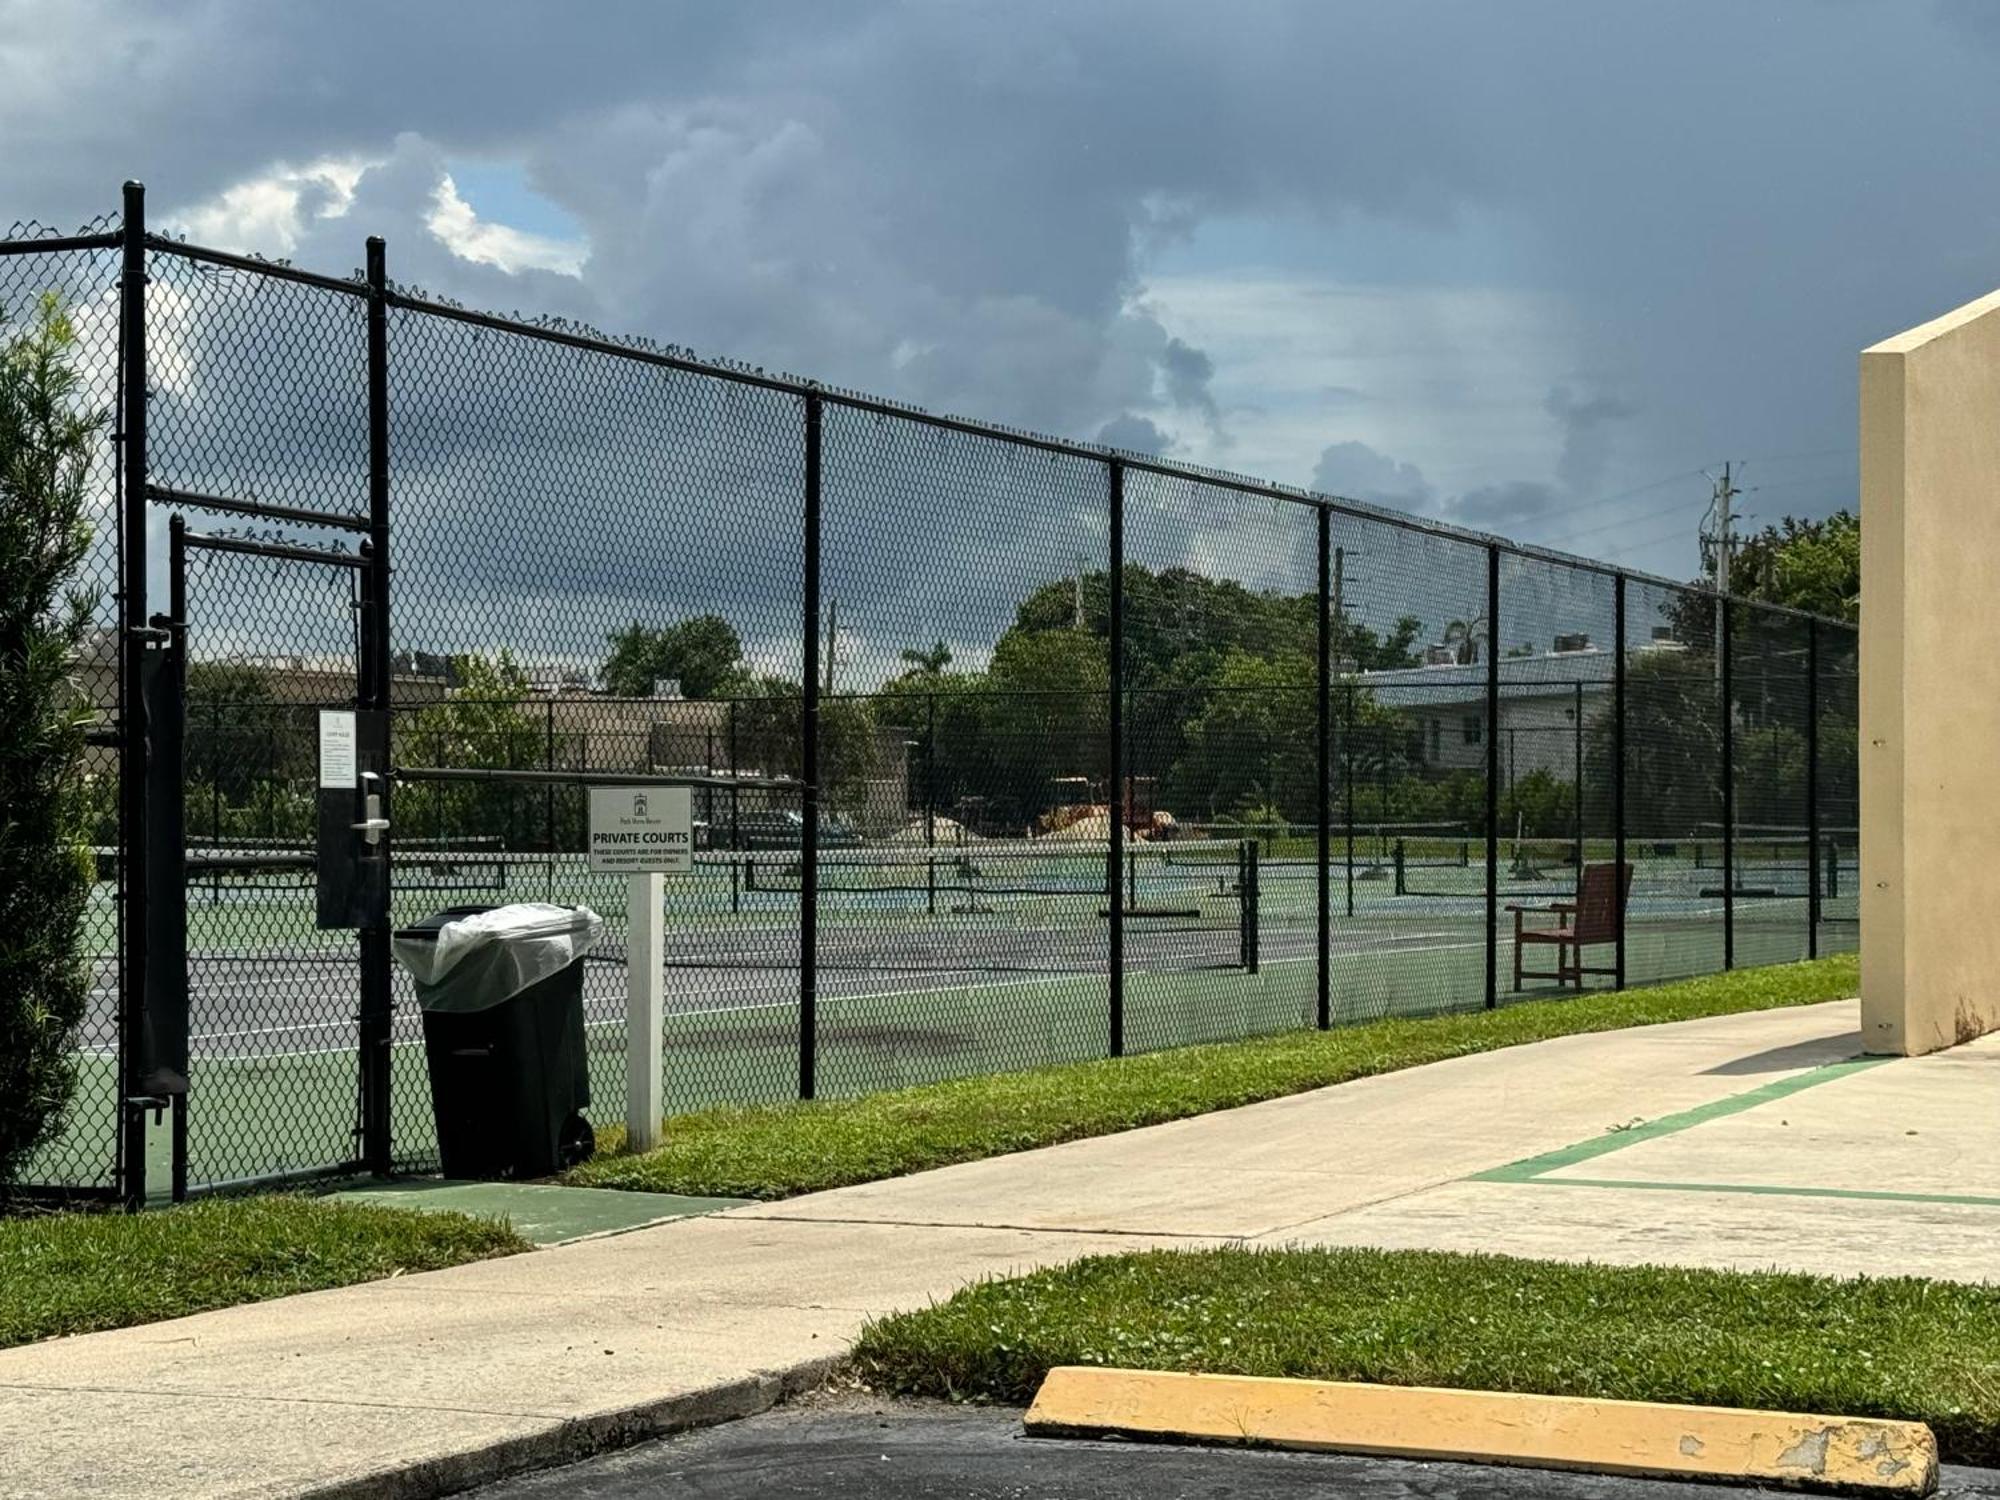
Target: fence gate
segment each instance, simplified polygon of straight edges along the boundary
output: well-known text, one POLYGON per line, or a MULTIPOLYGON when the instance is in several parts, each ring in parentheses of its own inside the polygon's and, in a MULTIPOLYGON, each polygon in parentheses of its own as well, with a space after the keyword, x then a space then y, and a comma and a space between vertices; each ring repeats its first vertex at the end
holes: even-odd
POLYGON ((176 515, 170 527, 171 597, 163 669, 169 684, 152 719, 152 760, 158 770, 150 832, 162 878, 148 955, 147 1041, 167 1070, 179 1051, 186 1093, 174 1099, 173 1193, 386 1166, 389 1042, 386 713, 374 706, 368 670, 381 612, 372 607, 370 546, 321 548, 191 532, 176 515))

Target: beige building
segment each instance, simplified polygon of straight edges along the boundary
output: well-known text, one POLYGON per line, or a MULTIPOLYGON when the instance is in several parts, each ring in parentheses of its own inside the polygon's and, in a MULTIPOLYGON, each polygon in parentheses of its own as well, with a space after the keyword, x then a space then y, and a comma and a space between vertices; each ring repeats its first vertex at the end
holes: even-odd
POLYGON ((2000 547, 2000 291, 1864 351, 1860 358, 1860 444, 1862 580, 1860 697, 1862 1000, 1863 1040, 1868 1052, 1926 1053, 2000 1028, 2000 920, 2000 799, 1995 796, 1996 746, 2000 746, 2000 658, 1984 647, 2000 547))

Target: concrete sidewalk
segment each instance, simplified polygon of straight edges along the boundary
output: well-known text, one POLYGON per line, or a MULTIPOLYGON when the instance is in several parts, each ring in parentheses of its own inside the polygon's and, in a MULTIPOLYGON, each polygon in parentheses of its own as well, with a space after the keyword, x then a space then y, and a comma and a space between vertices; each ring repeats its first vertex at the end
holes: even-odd
POLYGON ((427 1495, 631 1438, 755 1410, 815 1378, 871 1316, 940 1298, 969 1281, 1093 1253, 1228 1241, 1427 1244, 1576 1256, 2000 1278, 2000 1212, 1962 1184, 1994 1181, 2000 1141, 1970 1123, 2000 1076, 2000 1045, 1860 1070, 1833 1068, 1858 1052, 1856 1006, 1850 1002, 1572 1038, 1469 1057, 1195 1120, 562 1246, 524 1256, 0 1353, 0 1495, 427 1495), (1914 1152, 1900 1122, 1913 1109, 1952 1126, 1954 1162, 1897 1179, 1952 1190, 1950 1203, 1750 1191, 1869 1181, 1868 1151, 1914 1152), (1623 1152, 1570 1159, 1578 1147, 1639 1121, 1677 1121, 1671 1130, 1633 1130, 1623 1152), (1849 1214, 1871 1215, 1864 1231, 1837 1228, 1849 1214))

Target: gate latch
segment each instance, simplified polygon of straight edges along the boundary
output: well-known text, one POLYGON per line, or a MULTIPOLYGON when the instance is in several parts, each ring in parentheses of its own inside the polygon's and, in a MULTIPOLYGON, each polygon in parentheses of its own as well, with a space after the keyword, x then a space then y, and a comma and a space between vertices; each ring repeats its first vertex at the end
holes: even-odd
POLYGON ((383 816, 383 799, 381 791, 374 786, 382 780, 378 772, 362 772, 360 778, 364 786, 363 809, 363 820, 349 826, 362 833, 364 842, 371 847, 379 846, 384 832, 390 827, 389 820, 383 816))

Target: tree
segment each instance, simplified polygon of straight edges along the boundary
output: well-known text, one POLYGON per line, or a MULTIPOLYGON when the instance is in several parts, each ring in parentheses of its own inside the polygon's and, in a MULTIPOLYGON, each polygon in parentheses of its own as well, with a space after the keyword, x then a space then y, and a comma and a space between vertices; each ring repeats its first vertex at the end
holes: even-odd
POLYGON ((705 614, 653 631, 636 622, 606 638, 611 648, 600 670, 606 688, 614 697, 653 698, 661 681, 676 681, 683 698, 702 699, 728 696, 740 690, 749 679, 742 667, 742 643, 734 627, 718 615, 705 614))
POLYGON ((1236 650, 1228 655, 1201 710, 1184 726, 1185 751, 1173 771, 1169 787, 1170 805, 1183 811, 1200 811, 1207 820, 1260 807, 1278 810, 1288 822, 1315 818, 1316 714, 1313 660, 1290 652, 1267 658, 1236 650))
POLYGON ((941 638, 928 650, 905 648, 901 653, 901 660, 916 672, 929 677, 935 677, 944 671, 953 659, 953 653, 941 638))
POLYGON ((48 297, 20 329, 0 337, 0 920, 7 928, 0 949, 0 1189, 16 1179, 28 1156, 57 1133, 76 1080, 75 1034, 85 1011, 88 983, 80 952, 82 923, 93 877, 85 830, 84 747, 92 707, 70 678, 93 602, 73 581, 92 539, 85 517, 92 449, 102 418, 79 409, 75 330, 56 299, 48 297))
MULTIPOLYGON (((1738 598, 1775 604, 1853 623, 1859 620, 1860 588, 1860 524, 1853 514, 1843 509, 1820 521, 1786 517, 1739 542, 1731 570, 1731 593, 1738 598)), ((1664 609, 1677 638, 1691 645, 1714 640, 1717 625, 1710 578, 1696 580, 1687 591, 1676 593, 1664 609)))
MULTIPOLYGON (((1690 837, 1721 817, 1721 719, 1713 656, 1689 651, 1639 654, 1627 666, 1626 771, 1625 794, 1628 828, 1635 839, 1672 839, 1690 837)), ((1590 786, 1610 787, 1615 773, 1615 727, 1610 713, 1604 713, 1587 729, 1586 776, 1590 786)))
POLYGON ((1478 652, 1480 642, 1489 638, 1491 631, 1483 616, 1474 616, 1468 619, 1456 619, 1447 623, 1440 637, 1442 644, 1452 649, 1455 660, 1462 665, 1475 664, 1479 658, 1478 652))
MULTIPOLYGON (((858 697, 821 697, 818 744, 822 813, 829 816, 853 815, 866 794, 865 783, 881 774, 881 747, 873 699, 858 697)), ((769 777, 800 778, 803 774, 803 692, 801 683, 773 675, 742 681, 737 690, 739 764, 769 777)), ((769 805, 788 806, 790 793, 768 793, 769 805)))
POLYGON ((1362 671, 1392 670, 1418 665, 1420 660, 1413 646, 1423 627, 1419 617, 1408 615, 1399 617, 1388 634, 1380 635, 1366 626, 1355 624, 1343 614, 1334 622, 1335 659, 1352 663, 1353 667, 1362 671))
MULTIPOLYGON (((531 691, 525 673, 505 650, 496 659, 474 654, 453 657, 450 675, 456 686, 448 699, 427 706, 395 728, 397 763, 447 768, 520 769, 544 766, 547 755, 547 723, 522 708, 531 691)), ((412 784, 401 793, 395 815, 400 833, 423 837, 509 836, 524 817, 539 835, 544 821, 521 784, 499 781, 412 784)))
POLYGON ((1741 542, 1731 569, 1732 590, 1746 597, 1852 622, 1858 620, 1860 597, 1860 525, 1856 515, 1843 509, 1822 520, 1805 520, 1788 516, 1741 542))
MULTIPOLYGON (((187 807, 191 825, 214 822, 206 831, 217 837, 231 831, 231 813, 248 810, 241 832, 277 832, 268 815, 279 801, 293 796, 313 776, 315 767, 314 706, 280 701, 273 689, 269 672, 243 663, 206 661, 189 663, 186 686, 185 778, 189 788, 187 807)), ((311 836, 310 796, 299 801, 306 821, 294 831, 311 836)))

